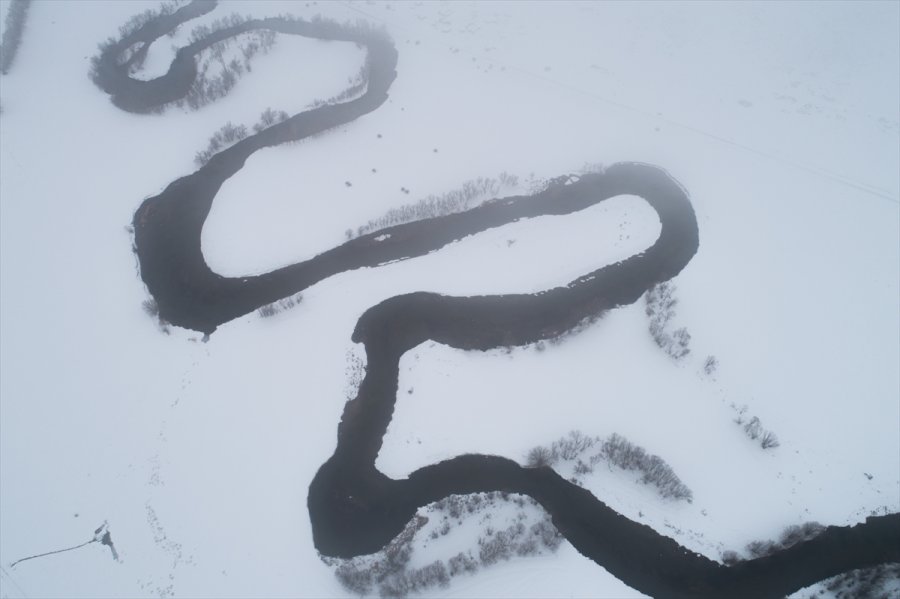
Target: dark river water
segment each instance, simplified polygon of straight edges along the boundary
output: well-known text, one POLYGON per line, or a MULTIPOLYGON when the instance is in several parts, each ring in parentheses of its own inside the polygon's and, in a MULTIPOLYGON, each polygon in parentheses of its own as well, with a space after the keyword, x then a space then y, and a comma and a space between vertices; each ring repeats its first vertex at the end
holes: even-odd
POLYGON ((352 340, 365 345, 368 366, 357 396, 347 403, 337 430, 337 448, 309 485, 308 506, 316 548, 324 555, 347 557, 377 552, 399 533, 419 508, 452 494, 499 491, 529 494, 547 510, 561 533, 581 552, 633 588, 657 597, 778 597, 850 569, 900 561, 900 514, 874 517, 855 527, 829 527, 816 538, 765 557, 726 566, 687 550, 673 540, 612 510, 589 492, 563 479, 549 467, 529 468, 497 456, 465 455, 422 468, 403 480, 390 479, 374 466, 396 403, 399 361, 405 352, 428 339, 468 351, 522 345, 562 335, 583 321, 638 300, 650 286, 676 276, 690 261, 700 245, 696 217, 686 192, 664 169, 640 163, 619 163, 599 173, 557 180, 537 194, 497 199, 466 211, 386 228, 351 240, 307 260, 259 276, 227 278, 210 271, 201 252, 201 231, 220 186, 258 149, 307 138, 375 111, 386 99, 396 75, 398 54, 391 40, 370 31, 322 21, 310 22, 273 18, 252 20, 223 29, 179 50, 167 75, 148 81, 132 79, 118 57, 135 43, 147 45, 179 24, 212 10, 216 4, 194 2, 171 14, 154 19, 102 52, 94 79, 120 109, 144 114, 185 96, 197 76, 196 56, 215 42, 255 29, 361 44, 367 48, 368 88, 359 98, 302 112, 244 139, 213 156, 204 167, 171 183, 163 192, 144 201, 134 215, 135 246, 144 282, 158 304, 161 318, 175 325, 211 334, 220 325, 341 272, 419 257, 458 239, 525 218, 574 213, 621 194, 639 195, 655 210, 661 223, 660 237, 647 251, 584 275, 566 285, 534 294, 454 297, 424 292, 395 296, 365 311, 356 326, 352 340))

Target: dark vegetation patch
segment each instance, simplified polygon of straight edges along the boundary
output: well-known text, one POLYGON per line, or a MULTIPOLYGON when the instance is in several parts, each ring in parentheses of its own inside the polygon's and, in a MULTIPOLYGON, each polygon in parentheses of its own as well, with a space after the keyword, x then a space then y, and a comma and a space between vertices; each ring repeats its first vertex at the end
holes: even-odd
POLYGON ((799 525, 792 525, 784 529, 777 540, 758 540, 748 543, 745 548, 745 557, 733 550, 723 551, 722 562, 730 565, 746 559, 762 558, 792 547, 796 544, 810 540, 820 535, 826 528, 819 523, 810 521, 799 525))
MULTIPOLYGON (((478 203, 497 196, 501 191, 513 189, 518 185, 518 177, 502 171, 496 178, 481 177, 465 182, 460 188, 438 195, 430 195, 414 204, 391 209, 382 216, 369 221, 355 230, 347 229, 344 234, 347 240, 401 224, 413 222, 466 211, 478 203)), ((400 190, 409 193, 405 187, 400 190)))
POLYGON ((761 449, 773 449, 780 446, 780 441, 775 433, 763 427, 761 420, 757 416, 747 417, 748 405, 737 406, 732 403, 731 407, 738 413, 734 421, 752 441, 758 441, 761 449))
POLYGON ((544 554, 557 551, 563 540, 545 512, 530 497, 494 492, 466 495, 451 495, 421 510, 386 547, 374 554, 348 559, 322 558, 334 568, 337 579, 348 592, 361 595, 377 594, 382 597, 401 597, 435 588, 447 588, 455 577, 470 575, 507 560, 544 554), (477 526, 479 531, 473 545, 447 558, 434 560, 422 567, 411 566, 416 549, 449 536, 469 523, 477 526), (504 511, 511 512, 503 525, 498 524, 504 511))
POLYGON ((11 69, 21 43, 28 12, 31 4, 31 0, 11 0, 5 19, 3 38, 0 42, 0 74, 6 75, 11 69))
POLYGON ((676 316, 675 307, 679 304, 675 294, 676 288, 674 284, 667 282, 663 282, 650 287, 645 296, 645 312, 649 319, 649 331, 655 343, 668 355, 677 361, 684 359, 690 352, 690 345, 691 337, 687 329, 683 327, 671 331, 671 321, 676 316))
POLYGON ((303 298, 302 292, 263 306, 257 309, 258 314, 264 318, 268 318, 287 310, 293 308, 301 302, 303 298))
POLYGON ((840 599, 896 599, 900 594, 900 564, 884 564, 870 568, 853 570, 828 579, 819 584, 819 591, 805 596, 805 599, 817 599, 818 597, 840 599))

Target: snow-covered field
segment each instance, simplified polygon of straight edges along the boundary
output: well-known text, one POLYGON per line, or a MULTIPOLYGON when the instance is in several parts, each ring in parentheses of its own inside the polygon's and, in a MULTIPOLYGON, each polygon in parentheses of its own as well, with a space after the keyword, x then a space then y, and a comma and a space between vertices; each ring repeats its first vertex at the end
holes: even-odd
MULTIPOLYGON (((393 478, 458 453, 491 453, 523 461, 528 450, 577 429, 590 436, 618 433, 665 459, 693 493, 693 503, 664 500, 629 474, 599 467, 583 484, 612 508, 713 559, 806 520, 845 526, 900 507, 900 3, 329 3, 230 1, 151 50, 146 70, 160 74, 193 26, 234 12, 260 17, 284 12, 382 24, 398 44, 398 76, 385 106, 318 138, 257 152, 218 195, 202 239, 207 262, 222 275, 254 274, 304 259, 343 242, 344 234, 395 207, 506 171, 519 177, 518 194, 536 182, 596 164, 635 160, 663 166, 688 189, 700 224, 700 250, 677 280, 677 325, 690 330, 692 354, 677 363, 655 347, 641 303, 614 311, 562 344, 472 354, 426 342, 402 358, 399 401, 377 466, 393 478), (741 406, 779 436, 780 447, 763 451, 734 421, 741 406), (713 377, 702 372, 708 354, 721 364, 713 377)), ((306 504, 309 481, 333 451, 355 351, 349 335, 363 310, 389 297, 414 290, 465 295, 539 291, 638 252, 654 242, 660 223, 642 200, 626 196, 571 216, 534 218, 474 236, 419 259, 338 275, 306 290, 299 306, 268 319, 250 315, 221 327, 205 344, 196 333, 176 329, 164 336, 140 306, 147 299, 125 229, 141 200, 194 169, 193 156, 225 121, 251 125, 266 106, 293 113, 342 91, 364 58, 356 47, 282 36, 227 97, 196 112, 173 109, 160 116, 137 116, 117 110, 86 76, 96 45, 154 2, 33 2, 21 47, 10 72, 0 82, 0 597, 257 596, 347 596, 313 546, 306 504), (107 521, 120 561, 101 544, 9 566, 23 557, 81 544, 107 521)), ((518 597, 639 595, 564 543, 559 553, 502 562, 433 595, 518 597)))

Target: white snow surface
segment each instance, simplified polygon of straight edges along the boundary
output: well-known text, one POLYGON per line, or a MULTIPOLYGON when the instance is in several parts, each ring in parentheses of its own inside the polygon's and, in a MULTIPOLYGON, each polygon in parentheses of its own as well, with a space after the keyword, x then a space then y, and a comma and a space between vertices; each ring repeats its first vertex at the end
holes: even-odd
MULTIPOLYGON (((159 73, 193 26, 231 13, 363 19, 385 27, 399 47, 398 75, 386 104, 372 113, 317 138, 258 152, 219 192, 202 238, 207 261, 222 274, 249 274, 304 260, 343 241, 344 231, 429 194, 441 195, 476 177, 511 172, 527 182, 577 172, 585 163, 646 162, 664 167, 688 189, 700 224, 700 251, 677 278, 678 325, 692 334, 692 355, 678 364, 653 345, 641 303, 613 311, 560 345, 468 353, 427 342, 403 356, 397 405, 377 466, 393 477, 462 453, 491 453, 522 461, 527 450, 577 429, 591 436, 618 433, 665 459, 694 493, 693 503, 663 500, 631 475, 600 468, 584 482, 602 502, 711 558, 805 521, 845 525, 900 508, 900 35, 900 3, 296 3, 249 1, 227 2, 151 50, 147 68, 159 73), (782 443, 765 452, 736 426, 733 405, 745 405, 782 443), (703 359, 712 353, 721 364, 714 378, 702 374, 703 359)), ((32 6, 14 67, 0 84, 0 597, 89 597, 197 596, 338 597, 347 595, 313 548, 306 504, 308 484, 334 449, 337 423, 351 386, 345 368, 355 349, 349 337, 361 312, 390 296, 420 290, 460 295, 540 291, 627 257, 653 244, 660 223, 641 199, 625 196, 573 215, 525 220, 476 235, 421 258, 335 276, 305 291, 300 305, 268 319, 249 314, 220 328, 206 344, 190 330, 163 335, 140 308, 148 295, 137 273, 127 226, 138 204, 193 168, 193 156, 225 121, 252 125, 265 107, 291 112, 341 92, 364 57, 357 47, 281 36, 227 97, 194 113, 173 108, 161 116, 136 116, 117 110, 86 76, 96 45, 154 2, 36 2, 32 6), (100 544, 11 566, 23 557, 83 543, 106 520, 121 561, 100 544)), ((566 544, 555 554, 508 561, 430 595, 462 597, 641 596, 566 544)))

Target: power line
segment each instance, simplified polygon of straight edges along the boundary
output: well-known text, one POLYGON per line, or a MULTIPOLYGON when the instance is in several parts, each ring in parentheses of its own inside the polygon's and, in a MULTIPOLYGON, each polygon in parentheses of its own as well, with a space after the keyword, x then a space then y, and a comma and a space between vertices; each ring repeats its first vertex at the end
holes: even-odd
POLYGON ((99 540, 95 538, 78 545, 71 547, 47 552, 22 558, 10 564, 10 568, 14 567, 19 563, 33 559, 75 550, 95 542, 99 542, 99 540))

